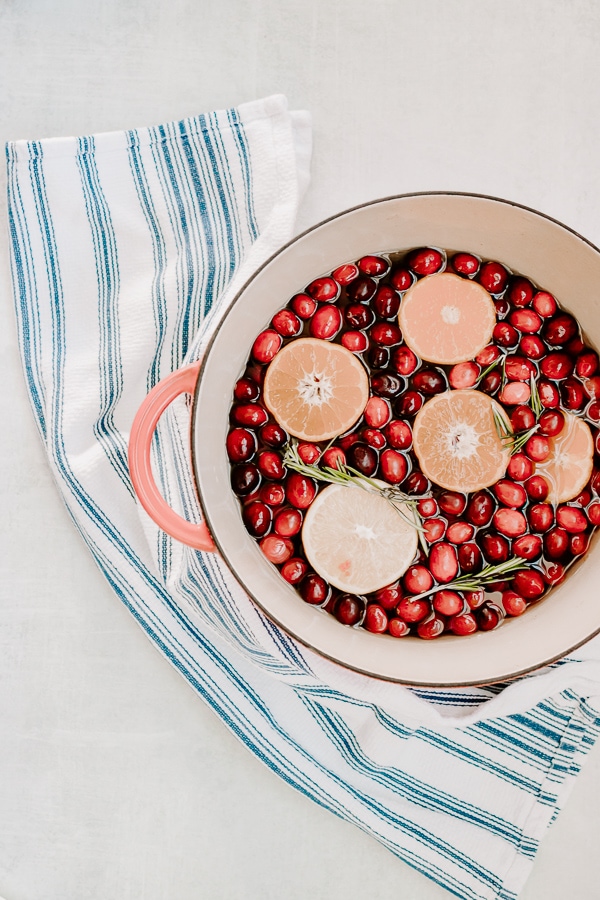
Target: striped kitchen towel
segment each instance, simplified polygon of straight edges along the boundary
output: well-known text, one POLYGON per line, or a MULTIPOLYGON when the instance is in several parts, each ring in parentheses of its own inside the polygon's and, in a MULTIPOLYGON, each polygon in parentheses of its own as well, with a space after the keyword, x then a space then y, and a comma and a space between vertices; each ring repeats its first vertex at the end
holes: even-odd
MULTIPOLYGON (((460 898, 515 898, 529 873, 541 837, 563 804, 586 755, 600 731, 600 645, 592 641, 572 658, 509 686, 445 691, 412 690, 349 672, 302 647, 273 625, 251 602, 218 557, 177 544, 153 525, 137 505, 126 466, 129 425, 148 390, 161 378, 200 353, 216 317, 252 270, 291 236, 298 203, 308 183, 310 128, 307 114, 289 112, 282 96, 161 126, 87 137, 11 143, 7 146, 9 235, 15 303, 24 371, 36 420, 55 478, 74 523, 110 584, 154 643, 247 747, 294 788, 372 835, 402 859, 460 898)), ((155 467, 163 492, 173 507, 190 518, 199 516, 188 461, 189 409, 183 398, 164 415, 155 440, 155 467)))

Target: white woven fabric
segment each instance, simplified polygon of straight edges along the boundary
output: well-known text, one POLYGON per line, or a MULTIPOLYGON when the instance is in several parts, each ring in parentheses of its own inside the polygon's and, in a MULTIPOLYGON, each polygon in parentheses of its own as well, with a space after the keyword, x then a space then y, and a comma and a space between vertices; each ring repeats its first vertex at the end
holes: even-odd
MULTIPOLYGON (((346 671, 298 645, 276 627, 254 606, 217 555, 199 553, 171 540, 137 507, 125 456, 130 425, 145 394, 159 379, 199 354, 220 309, 256 267, 292 235, 297 206, 308 181, 310 126, 306 113, 288 113, 284 97, 273 98, 163 126, 90 137, 14 143, 7 146, 10 235, 14 292, 24 369, 36 419, 60 490, 74 522, 108 580, 150 638, 248 747, 291 785, 368 832, 402 858, 461 898, 515 898, 528 873, 541 837, 563 803, 586 754, 600 731, 600 645, 596 639, 570 659, 508 686, 448 691, 411 690, 346 671)), ((198 516, 188 457, 189 409, 181 398, 162 419, 154 445, 157 478, 172 506, 190 519, 198 516)))

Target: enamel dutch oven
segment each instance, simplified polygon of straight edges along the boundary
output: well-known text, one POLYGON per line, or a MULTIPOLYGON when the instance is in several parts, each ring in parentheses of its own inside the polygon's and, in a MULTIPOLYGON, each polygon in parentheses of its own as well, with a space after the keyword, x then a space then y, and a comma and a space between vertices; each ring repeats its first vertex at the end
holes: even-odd
POLYGON ((460 637, 445 635, 435 642, 409 637, 401 640, 342 625, 331 615, 306 603, 265 558, 243 525, 238 501, 230 486, 230 468, 225 448, 233 386, 243 370, 254 338, 269 323, 274 313, 311 280, 365 254, 405 249, 426 245, 466 251, 501 262, 554 294, 561 305, 577 317, 590 343, 600 346, 600 251, 583 238, 551 218, 517 204, 483 196, 440 192, 397 196, 363 205, 328 219, 291 241, 254 274, 224 313, 201 362, 183 368, 160 382, 145 399, 132 427, 130 446, 130 473, 141 504, 157 524, 176 539, 202 550, 218 550, 244 589, 273 621, 302 643, 343 666, 382 679, 414 685, 451 686, 491 683, 516 677, 558 659, 600 631, 600 607, 597 590, 600 552, 596 540, 582 561, 571 569, 564 582, 519 618, 507 618, 499 629, 460 637), (150 465, 150 446, 157 420, 170 403, 184 391, 193 395, 191 455, 204 521, 199 525, 185 522, 168 507, 155 486, 150 465))

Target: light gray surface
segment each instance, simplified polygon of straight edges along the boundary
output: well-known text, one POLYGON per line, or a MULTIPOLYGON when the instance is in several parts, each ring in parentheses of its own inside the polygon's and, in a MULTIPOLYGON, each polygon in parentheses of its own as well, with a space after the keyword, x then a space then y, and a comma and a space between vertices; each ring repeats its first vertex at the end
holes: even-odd
MULTIPOLYGON (((313 113, 315 149, 312 184, 300 217, 300 227, 359 201, 402 191, 437 188, 480 191, 517 200, 555 216, 600 244, 600 128, 597 111, 600 82, 600 9, 593 0, 493 0, 371 0, 255 0, 170 0, 162 3, 139 0, 0 0, 0 138, 35 138, 152 124, 278 92, 313 113)), ((193 900, 204 899, 443 900, 448 894, 398 861, 368 837, 311 804, 273 776, 232 737, 153 648, 102 579, 66 515, 51 480, 28 405, 18 362, 4 236, 2 240, 0 442, 1 486, 0 773, 0 894, 7 900, 193 900)), ((522 900, 597 900, 600 861, 597 854, 600 750, 595 748, 567 806, 545 840, 522 900)))

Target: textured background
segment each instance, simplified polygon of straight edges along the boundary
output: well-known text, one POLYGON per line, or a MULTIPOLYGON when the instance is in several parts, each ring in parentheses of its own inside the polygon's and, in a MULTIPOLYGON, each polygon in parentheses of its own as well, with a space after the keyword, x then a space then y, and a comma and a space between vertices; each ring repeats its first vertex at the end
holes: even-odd
MULTIPOLYGON (((95 0, 0 0, 0 139, 34 138, 119 129, 169 120, 283 91, 293 107, 311 110, 314 127, 313 180, 299 219, 300 228, 356 202, 407 190, 443 189, 480 191, 522 202, 556 217, 600 245, 599 88, 600 6, 589 0, 317 0, 95 0)), ((239 900, 363 900, 441 900, 449 895, 395 859, 372 840, 298 796, 246 752, 155 651, 100 576, 74 530, 55 492, 28 406, 18 358, 4 233, 1 238, 0 545, 0 893, 8 900, 239 900)), ((547 836, 521 900, 597 900, 600 862, 596 849, 600 792, 600 748, 595 748, 567 806, 547 836)), ((5 221, 4 170, 0 216, 5 221)))

